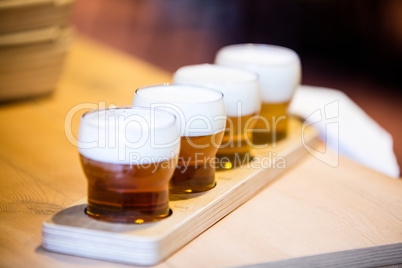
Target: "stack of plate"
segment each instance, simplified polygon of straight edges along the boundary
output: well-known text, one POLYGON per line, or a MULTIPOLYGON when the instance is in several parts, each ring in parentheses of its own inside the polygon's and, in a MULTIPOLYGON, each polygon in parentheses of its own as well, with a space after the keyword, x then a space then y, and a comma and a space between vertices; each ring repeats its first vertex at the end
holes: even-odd
POLYGON ((5 101, 40 95, 51 92, 54 89, 63 64, 63 60, 67 51, 72 38, 71 30, 68 26, 69 14, 74 0, 3 0, 0 3, 0 101, 5 101))

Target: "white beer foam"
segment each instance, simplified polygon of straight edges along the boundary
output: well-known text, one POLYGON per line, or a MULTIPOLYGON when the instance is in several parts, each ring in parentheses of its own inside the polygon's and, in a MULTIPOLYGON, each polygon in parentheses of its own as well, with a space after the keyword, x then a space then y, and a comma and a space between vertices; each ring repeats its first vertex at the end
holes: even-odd
POLYGON ((176 115, 177 118, 181 136, 205 136, 218 133, 224 130, 226 122, 226 113, 223 98, 223 94, 219 91, 209 88, 190 85, 166 85, 159 85, 144 87, 136 90, 133 102, 133 107, 142 106, 156 108, 170 112, 176 115))
POLYGON ((133 108, 129 107, 121 108, 91 111, 85 114, 81 120, 78 137, 78 144, 79 152, 86 157, 95 160, 108 163, 131 164, 143 164, 159 162, 167 160, 178 155, 180 148, 180 137, 175 116, 163 111, 152 111, 148 108, 133 108))
POLYGON ((224 94, 224 99, 227 115, 232 117, 249 115, 254 114, 259 112, 261 105, 260 91, 259 86, 258 75, 252 72, 240 69, 233 68, 211 64, 201 64, 181 67, 175 72, 173 80, 174 84, 192 84, 216 89, 220 91, 224 94))
POLYGON ((301 77, 301 71, 300 60, 296 52, 287 48, 277 46, 261 44, 240 44, 225 47, 219 50, 215 59, 216 64, 241 68, 256 72, 258 73, 261 87, 261 98, 263 103, 280 103, 290 101, 295 89, 299 86, 301 77))

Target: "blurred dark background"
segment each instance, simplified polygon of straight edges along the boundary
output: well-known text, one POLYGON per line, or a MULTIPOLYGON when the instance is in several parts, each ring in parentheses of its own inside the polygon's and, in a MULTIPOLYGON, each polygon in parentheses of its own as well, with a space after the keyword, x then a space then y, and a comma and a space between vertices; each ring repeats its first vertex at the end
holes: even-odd
POLYGON ((394 139, 394 147, 400 167, 402 163, 402 126, 400 117, 402 116, 402 0, 396 0, 204 0, 78 0, 73 11, 72 21, 79 32, 132 55, 143 59, 168 71, 173 72, 183 65, 212 62, 218 49, 226 45, 236 43, 265 43, 289 47, 300 55, 303 72, 301 83, 338 89, 343 91, 384 128, 391 133, 394 139))

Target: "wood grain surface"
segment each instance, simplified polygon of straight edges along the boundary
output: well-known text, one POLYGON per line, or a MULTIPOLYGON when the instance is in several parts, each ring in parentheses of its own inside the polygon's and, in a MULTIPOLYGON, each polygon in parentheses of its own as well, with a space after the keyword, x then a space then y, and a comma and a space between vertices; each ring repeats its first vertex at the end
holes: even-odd
MULTIPOLYGON (((367 264, 371 259, 375 265, 389 265, 402 262, 399 253, 402 246, 402 182, 375 172, 337 155, 336 152, 327 151, 328 160, 310 156, 273 182, 247 202, 225 217, 162 263, 157 267, 224 267, 267 263, 278 266, 279 261, 295 262, 294 258, 309 258, 310 265, 319 254, 330 254, 321 259, 329 265, 343 263, 348 258, 357 266, 367 264), (340 160, 335 167, 325 164, 334 159, 340 160)), ((85 110, 100 105, 130 105, 135 89, 141 86, 171 81, 171 75, 140 60, 131 58, 79 37, 73 46, 57 89, 53 94, 43 98, 0 105, 0 188, 0 267, 128 267, 124 265, 48 252, 41 247, 41 226, 43 221, 86 195, 86 181, 79 162, 77 150, 74 144, 80 117, 85 110)))
POLYGON ((302 130, 303 123, 293 117, 289 122, 289 133, 287 138, 273 145, 251 150, 253 160, 235 169, 216 172, 216 187, 206 192, 190 194, 171 194, 169 206, 174 214, 159 222, 144 224, 112 224, 99 221, 89 218, 84 212, 87 201, 85 197, 75 205, 64 210, 51 217, 43 223, 42 236, 42 245, 45 249, 56 252, 104 260, 142 265, 154 265, 165 259, 250 198, 276 178, 290 169, 307 155, 307 151, 303 145, 313 148, 318 144, 318 133, 311 127, 302 130))

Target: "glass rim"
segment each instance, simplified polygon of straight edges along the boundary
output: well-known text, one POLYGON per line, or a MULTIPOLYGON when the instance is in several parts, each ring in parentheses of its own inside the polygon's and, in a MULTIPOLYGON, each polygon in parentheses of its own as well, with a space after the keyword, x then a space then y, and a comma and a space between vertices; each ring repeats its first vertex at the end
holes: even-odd
MULTIPOLYGON (((148 99, 157 101, 157 103, 170 103, 175 104, 173 103, 184 104, 203 104, 212 103, 216 102, 223 101, 224 95, 221 91, 205 86, 202 86, 190 84, 181 84, 167 83, 163 83, 161 84, 157 84, 145 86, 136 89, 135 92, 135 96, 140 96, 140 97, 148 99), (218 94, 220 97, 214 100, 205 101, 193 102, 189 102, 173 101, 175 102, 164 101, 153 99, 154 98, 145 97, 139 94, 139 91, 144 90, 148 88, 155 88, 158 87, 186 87, 202 89, 208 90, 218 94)), ((138 107, 140 106, 136 106, 134 107, 138 107)))
POLYGON ((278 45, 269 44, 259 43, 241 43, 237 44, 233 44, 225 46, 218 50, 221 50, 241 47, 260 48, 274 48, 283 50, 288 51, 293 53, 291 54, 297 54, 293 49, 286 47, 278 45))
MULTIPOLYGON (((206 66, 219 69, 233 70, 247 74, 249 74, 253 76, 253 78, 247 80, 241 81, 218 82, 211 82, 207 81, 206 83, 215 84, 222 84, 228 85, 241 84, 245 84, 255 82, 259 83, 260 76, 257 72, 250 70, 234 66, 223 65, 219 64, 203 63, 205 64, 196 64, 183 66, 176 70, 174 74, 175 77, 178 73, 178 71, 183 70, 189 68, 201 67, 206 67, 206 66)), ((184 84, 181 83, 183 86, 184 84)))
MULTIPOLYGON (((257 63, 252 61, 244 61, 234 60, 230 59, 229 62, 233 62, 240 63, 244 64, 248 66, 252 65, 259 66, 269 67, 274 66, 285 64, 291 64, 295 62, 300 62, 299 55, 292 49, 287 47, 276 45, 260 43, 241 43, 239 44, 234 44, 225 46, 219 49, 216 55, 215 62, 221 52, 222 53, 229 51, 233 52, 233 50, 237 49, 237 51, 248 49, 254 52, 260 52, 264 53, 268 49, 277 49, 286 52, 288 57, 290 55, 291 59, 287 59, 287 60, 280 63, 265 63, 261 62, 257 63)), ((225 64, 221 64, 225 66, 225 64)))
MULTIPOLYGON (((172 117, 173 121, 170 123, 162 127, 157 127, 156 124, 152 124, 156 127, 149 127, 150 130, 155 129, 162 129, 166 128, 166 129, 176 124, 177 124, 177 116, 174 114, 165 110, 156 108, 141 106, 117 105, 119 106, 111 106, 92 109, 91 109, 87 111, 81 116, 81 120, 85 120, 85 118, 88 114, 92 114, 98 112, 106 111, 111 110, 121 109, 122 111, 123 109, 130 110, 140 110, 149 112, 150 116, 153 113, 162 113, 172 117)), ((99 126, 96 127, 99 128, 99 126)))

